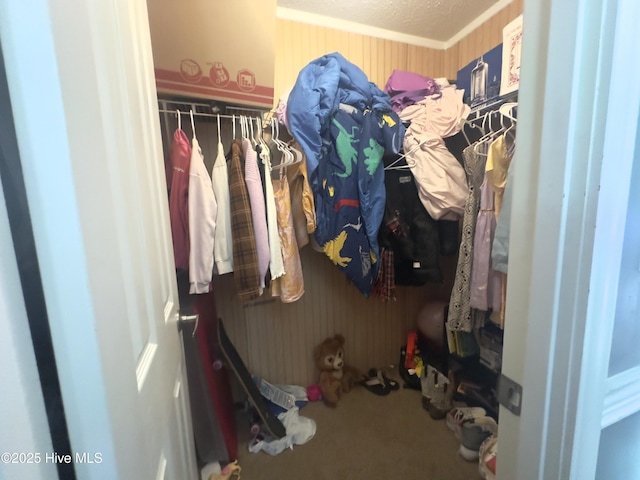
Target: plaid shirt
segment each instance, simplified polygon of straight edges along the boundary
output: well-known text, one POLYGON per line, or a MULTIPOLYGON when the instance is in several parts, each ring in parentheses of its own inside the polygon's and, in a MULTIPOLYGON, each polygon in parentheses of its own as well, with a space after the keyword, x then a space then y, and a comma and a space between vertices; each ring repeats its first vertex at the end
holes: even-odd
POLYGON ((240 140, 233 140, 231 156, 229 163, 229 183, 231 218, 231 227, 233 246, 234 280, 239 297, 244 302, 250 301, 256 298, 261 294, 257 253, 250 203, 247 189, 244 178, 241 158, 242 152, 240 140))
POLYGON ((376 282, 373 288, 374 295, 380 298, 384 302, 391 300, 396 301, 395 274, 394 269, 394 254, 393 250, 385 249, 383 247, 381 254, 382 259, 376 282))

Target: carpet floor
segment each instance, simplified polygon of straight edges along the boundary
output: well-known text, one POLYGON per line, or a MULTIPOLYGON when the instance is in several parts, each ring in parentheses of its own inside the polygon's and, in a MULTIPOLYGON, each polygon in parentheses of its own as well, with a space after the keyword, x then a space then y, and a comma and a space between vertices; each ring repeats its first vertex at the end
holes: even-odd
POLYGON ((443 420, 433 420, 422 407, 420 391, 400 388, 386 396, 377 396, 359 385, 350 392, 342 397, 337 407, 333 409, 326 406, 321 402, 310 403, 299 411, 300 415, 315 420, 317 428, 315 436, 304 445, 296 445, 273 457, 265 452, 250 453, 247 447, 251 437, 246 421, 238 423, 240 444, 238 461, 242 469, 241 480, 479 480, 478 463, 465 461, 457 452, 459 444, 443 420))

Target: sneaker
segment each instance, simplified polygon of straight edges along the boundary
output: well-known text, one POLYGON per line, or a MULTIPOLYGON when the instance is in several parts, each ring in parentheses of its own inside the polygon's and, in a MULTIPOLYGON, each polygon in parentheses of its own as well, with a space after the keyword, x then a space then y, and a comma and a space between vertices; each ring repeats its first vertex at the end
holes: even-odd
POLYGON ((486 410, 481 407, 457 407, 449 411, 446 417, 446 423, 448 428, 453 431, 455 436, 458 441, 462 441, 461 434, 461 427, 464 422, 476 418, 486 416, 486 410))
POLYGON ((459 453, 465 460, 472 461, 477 461, 479 457, 479 451, 482 444, 486 439, 497 432, 497 424, 493 418, 485 416, 472 419, 467 421, 462 424, 462 438, 459 453))

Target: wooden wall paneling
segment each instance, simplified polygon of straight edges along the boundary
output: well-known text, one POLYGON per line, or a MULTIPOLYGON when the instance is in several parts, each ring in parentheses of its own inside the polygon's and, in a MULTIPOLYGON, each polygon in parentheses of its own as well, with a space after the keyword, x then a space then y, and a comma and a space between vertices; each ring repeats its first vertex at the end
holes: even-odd
POLYGON ((377 298, 365 299, 325 256, 306 247, 301 251, 305 278, 305 294, 300 301, 290 304, 283 304, 278 300, 270 302, 269 290, 253 305, 239 305, 231 275, 216 277, 214 285, 218 302, 219 315, 224 319, 232 340, 251 371, 275 383, 288 383, 306 386, 317 381, 317 373, 312 356, 313 347, 327 337, 341 332, 347 340, 346 348, 348 361, 363 371, 374 366, 382 367, 397 362, 400 347, 406 339, 406 334, 413 324, 424 299, 424 288, 398 287, 398 302, 383 303, 377 298))
POLYGON ((363 60, 361 66, 362 70, 366 73, 371 71, 372 65, 372 45, 373 41, 372 37, 368 36, 363 36, 363 60))
POLYGON ((408 45, 407 54, 407 70, 418 73, 419 65, 419 56, 418 51, 419 47, 415 45, 408 45))
POLYGON ((456 79, 457 70, 459 69, 458 65, 459 47, 459 43, 456 43, 455 45, 445 51, 444 60, 444 76, 449 79, 456 79))

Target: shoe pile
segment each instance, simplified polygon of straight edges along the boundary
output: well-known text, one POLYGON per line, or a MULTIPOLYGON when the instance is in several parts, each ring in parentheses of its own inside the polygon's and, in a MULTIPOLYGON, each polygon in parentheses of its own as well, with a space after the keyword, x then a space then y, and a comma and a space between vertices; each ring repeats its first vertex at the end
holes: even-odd
POLYGON ((452 430, 457 440, 461 442, 459 450, 460 455, 466 460, 471 461, 477 461, 480 456, 480 448, 484 441, 493 435, 497 436, 498 425, 492 417, 486 415, 486 411, 480 407, 458 407, 449 411, 446 421, 448 428, 452 430))

